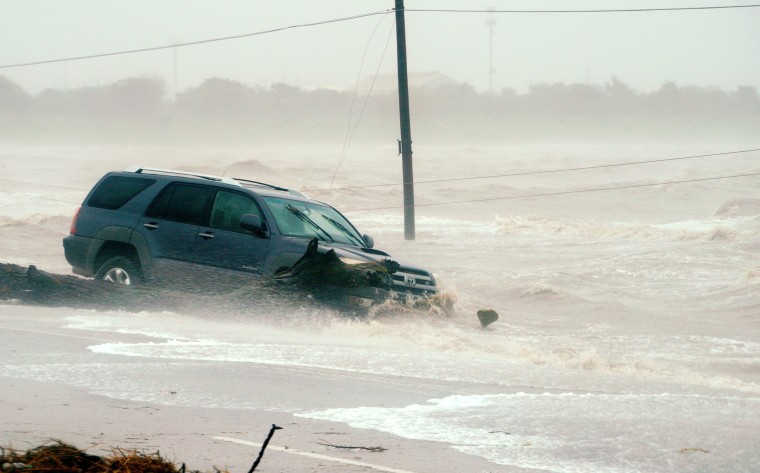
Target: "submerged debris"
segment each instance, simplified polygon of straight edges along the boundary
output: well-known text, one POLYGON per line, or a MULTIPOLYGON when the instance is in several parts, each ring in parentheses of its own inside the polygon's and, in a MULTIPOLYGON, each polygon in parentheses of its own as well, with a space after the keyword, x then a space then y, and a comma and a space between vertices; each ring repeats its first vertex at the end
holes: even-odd
POLYGON ((689 448, 683 448, 679 450, 679 453, 683 454, 690 453, 705 453, 705 454, 709 453, 709 450, 701 448, 691 447, 689 448))
POLYGON ((356 450, 362 450, 377 453, 383 452, 389 449, 382 447, 378 446, 374 447, 358 446, 338 445, 321 442, 317 444, 337 449, 356 450))

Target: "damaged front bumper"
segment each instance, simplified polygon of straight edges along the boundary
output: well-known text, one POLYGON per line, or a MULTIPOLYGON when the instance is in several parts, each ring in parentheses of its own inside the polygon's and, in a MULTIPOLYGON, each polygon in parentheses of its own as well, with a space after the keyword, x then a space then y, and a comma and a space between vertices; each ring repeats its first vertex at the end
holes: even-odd
POLYGON ((435 279, 431 273, 420 268, 402 265, 390 259, 370 259, 361 263, 353 262, 349 264, 344 261, 346 258, 339 255, 334 248, 320 250, 318 240, 312 239, 304 255, 292 266, 278 270, 273 277, 275 281, 295 285, 307 291, 322 301, 336 303, 341 306, 361 309, 365 309, 394 297, 420 296, 435 294, 437 290, 435 279))

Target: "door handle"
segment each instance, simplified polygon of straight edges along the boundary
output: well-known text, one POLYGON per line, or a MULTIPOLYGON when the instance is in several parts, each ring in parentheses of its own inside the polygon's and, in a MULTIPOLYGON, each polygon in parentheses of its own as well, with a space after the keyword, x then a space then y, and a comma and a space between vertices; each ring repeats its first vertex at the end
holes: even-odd
POLYGON ((211 232, 202 232, 198 234, 201 237, 205 239, 212 239, 214 238, 214 234, 211 232))
POLYGON ((144 227, 150 230, 153 230, 158 229, 158 224, 154 222, 151 222, 143 224, 144 227))

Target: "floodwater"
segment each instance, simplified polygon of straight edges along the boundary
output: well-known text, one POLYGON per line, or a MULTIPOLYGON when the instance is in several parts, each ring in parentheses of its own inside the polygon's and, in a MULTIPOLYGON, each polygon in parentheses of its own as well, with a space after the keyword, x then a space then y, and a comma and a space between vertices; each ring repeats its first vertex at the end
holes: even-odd
POLYGON ((346 318, 328 309, 291 307, 276 313, 229 308, 212 313, 67 312, 64 323, 73 328, 147 335, 150 342, 91 345, 91 352, 165 361, 163 369, 189 361, 212 361, 225 370, 248 364, 321 369, 385 376, 397 383, 418 380, 446 381, 453 387, 448 395, 413 403, 318 408, 291 398, 261 406, 249 396, 211 395, 191 378, 173 398, 154 397, 131 363, 108 365, 24 363, 6 364, 2 375, 73 384, 110 397, 181 405, 283 410, 300 417, 326 420, 409 438, 439 442, 492 462, 495 471, 529 469, 556 472, 754 472, 760 464, 760 175, 708 181, 704 178, 760 172, 759 152, 624 165, 631 162, 687 157, 745 149, 740 144, 558 144, 468 148, 415 148, 416 180, 439 182, 416 185, 417 240, 404 241, 401 186, 364 187, 398 183, 401 163, 393 147, 354 148, 337 173, 333 189, 326 192, 340 153, 323 149, 13 148, 0 149, 0 168, 5 179, 0 197, 0 261, 35 265, 50 272, 69 272, 60 243, 75 209, 93 183, 106 171, 139 164, 250 178, 296 188, 335 205, 394 258, 432 269, 443 289, 441 306, 453 301, 453 314, 436 307, 414 309, 398 303, 380 307, 364 319, 346 318), (501 318, 485 330, 480 327, 474 312, 485 307, 497 310, 501 318), (461 179, 506 173, 523 175, 485 179, 461 179), (535 173, 604 165, 595 169, 535 173), (657 187, 666 181, 694 181, 657 187))

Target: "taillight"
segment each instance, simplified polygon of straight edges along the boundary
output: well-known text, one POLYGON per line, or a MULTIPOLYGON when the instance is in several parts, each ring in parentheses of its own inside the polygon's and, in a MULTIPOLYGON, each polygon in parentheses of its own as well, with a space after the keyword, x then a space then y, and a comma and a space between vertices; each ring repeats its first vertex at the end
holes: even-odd
POLYGON ((74 235, 76 232, 76 225, 78 216, 81 209, 81 205, 80 207, 78 207, 72 219, 70 227, 70 234, 74 235))

